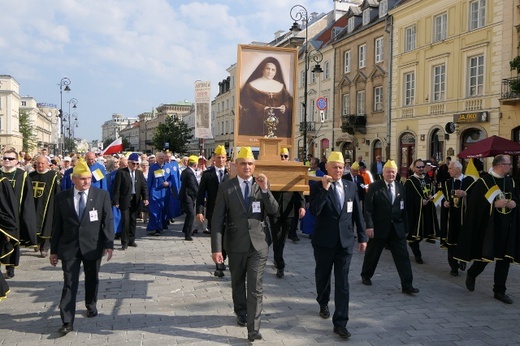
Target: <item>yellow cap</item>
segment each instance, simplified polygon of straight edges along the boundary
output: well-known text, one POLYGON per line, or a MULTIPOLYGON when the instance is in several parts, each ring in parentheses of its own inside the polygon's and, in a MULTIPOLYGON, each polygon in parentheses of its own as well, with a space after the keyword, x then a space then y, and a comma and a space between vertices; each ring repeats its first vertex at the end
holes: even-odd
POLYGON ((474 163, 473 159, 470 159, 466 168, 465 175, 468 176, 473 177, 474 180, 478 180, 480 176, 480 175, 474 163))
POLYGON ((356 161, 351 165, 351 169, 358 170, 359 168, 360 167, 358 162, 356 161))
POLYGON ((341 152, 333 151, 329 154, 327 161, 328 162, 335 162, 344 163, 344 159, 342 154, 341 152))
POLYGON ((240 151, 238 152, 237 159, 254 159, 254 155, 253 155, 251 147, 241 147, 240 151))
POLYGON ((215 150, 214 153, 217 155, 227 155, 225 148, 223 145, 218 145, 215 150))
POLYGON ((280 152, 280 155, 289 155, 289 152, 287 148, 282 148, 280 152))
POLYGON ((74 175, 83 176, 91 176, 92 174, 86 162, 83 158, 80 158, 76 163, 76 164, 73 169, 73 173, 74 175))
POLYGON ((388 160, 383 167, 386 168, 388 168, 397 169, 397 165, 396 165, 395 161, 391 160, 388 160))
POLYGON ((195 155, 192 155, 188 157, 188 161, 190 164, 197 163, 199 159, 199 157, 195 155))

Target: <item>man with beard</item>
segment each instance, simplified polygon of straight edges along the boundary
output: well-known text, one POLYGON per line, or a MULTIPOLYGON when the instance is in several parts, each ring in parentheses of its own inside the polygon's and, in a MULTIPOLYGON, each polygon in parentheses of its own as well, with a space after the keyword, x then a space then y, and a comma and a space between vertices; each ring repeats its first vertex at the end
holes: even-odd
POLYGON ((52 233, 52 229, 54 210, 54 199, 56 194, 61 191, 58 180, 58 174, 56 171, 49 169, 48 159, 45 156, 41 155, 36 159, 36 170, 30 173, 29 176, 33 185, 33 195, 36 212, 37 230, 38 239, 41 255, 43 257, 47 257, 50 244, 50 238, 52 233))
POLYGON ((22 169, 18 168, 18 155, 15 149, 9 149, 3 153, 3 165, 0 171, 0 176, 8 179, 14 188, 17 204, 17 208, 19 215, 19 223, 18 227, 19 233, 19 243, 14 246, 13 252, 1 259, 1 262, 6 265, 6 278, 12 278, 15 274, 15 267, 19 266, 20 256, 20 245, 27 246, 32 246, 37 244, 36 232, 37 234, 36 215, 33 198, 33 189, 31 180, 27 172, 22 169))

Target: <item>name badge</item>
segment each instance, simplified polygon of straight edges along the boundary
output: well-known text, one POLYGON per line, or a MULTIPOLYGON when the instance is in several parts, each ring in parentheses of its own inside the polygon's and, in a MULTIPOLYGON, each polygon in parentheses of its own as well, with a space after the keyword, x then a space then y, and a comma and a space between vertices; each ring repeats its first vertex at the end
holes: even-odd
POLYGON ((97 210, 92 210, 90 211, 89 212, 89 216, 90 222, 98 221, 98 215, 97 210))
POLYGON ((400 209, 403 210, 404 208, 404 200, 401 200, 400 203, 400 209))
POLYGON ((163 169, 159 169, 159 170, 154 171, 154 177, 157 178, 164 177, 165 174, 163 173, 165 173, 163 169))
POLYGON ((353 211, 353 203, 352 201, 348 201, 347 204, 347 213, 352 213, 353 211))
POLYGON ((255 201, 253 202, 252 203, 252 212, 255 213, 260 213, 261 211, 260 201, 255 201))

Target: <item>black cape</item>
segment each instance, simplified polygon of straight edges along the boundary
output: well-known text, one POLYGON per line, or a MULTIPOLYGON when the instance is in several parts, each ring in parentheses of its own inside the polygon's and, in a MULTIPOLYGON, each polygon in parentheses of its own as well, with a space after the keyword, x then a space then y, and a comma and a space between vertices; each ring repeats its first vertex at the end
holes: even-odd
POLYGON ((439 229, 436 211, 433 201, 428 202, 427 204, 423 206, 422 201, 430 196, 435 194, 434 185, 431 179, 425 175, 425 179, 420 179, 413 175, 405 182, 406 200, 408 215, 409 232, 407 238, 408 241, 420 240, 424 238, 434 238, 439 236, 438 228, 439 229))
POLYGON ((59 181, 59 177, 57 171, 50 170, 45 173, 40 173, 36 171, 31 172, 29 176, 31 179, 33 187, 33 194, 34 206, 36 210, 37 222, 37 234, 42 238, 50 239, 52 232, 52 227, 54 211, 54 199, 56 194, 61 191, 59 181))

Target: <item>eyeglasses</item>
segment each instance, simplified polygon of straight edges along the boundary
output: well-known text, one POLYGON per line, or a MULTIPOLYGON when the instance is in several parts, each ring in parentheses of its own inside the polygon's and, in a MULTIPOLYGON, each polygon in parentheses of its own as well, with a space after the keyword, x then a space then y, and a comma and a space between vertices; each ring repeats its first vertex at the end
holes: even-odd
POLYGON ((424 169, 425 166, 424 165, 422 166, 416 166, 417 169, 424 169))
POLYGON ((286 155, 281 155, 282 158, 287 158, 290 156, 286 155))
POLYGON ((3 160, 12 161, 16 160, 16 158, 10 157, 3 157, 3 160))
POLYGON ((512 166, 511 165, 513 164, 509 163, 500 163, 500 165, 512 166))
POLYGON ((128 164, 135 165, 137 165, 139 163, 133 162, 128 161, 128 164))

